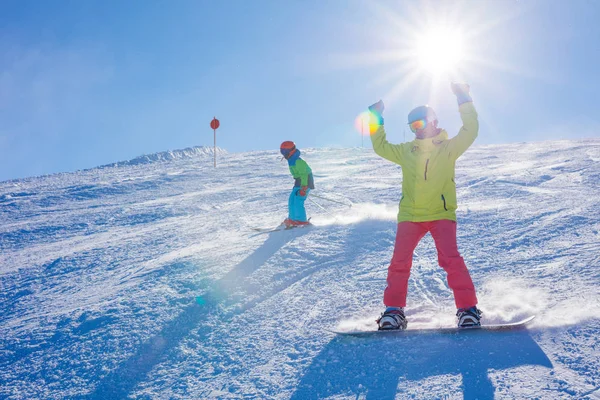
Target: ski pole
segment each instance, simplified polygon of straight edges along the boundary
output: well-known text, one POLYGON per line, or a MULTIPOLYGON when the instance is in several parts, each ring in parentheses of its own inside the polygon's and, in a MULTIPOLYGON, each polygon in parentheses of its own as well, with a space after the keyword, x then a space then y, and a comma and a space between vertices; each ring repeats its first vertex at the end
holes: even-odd
POLYGON ((318 203, 310 198, 310 197, 307 198, 314 204, 320 208, 326 213, 334 218, 335 221, 339 221, 338 217, 326 209, 318 203))
POLYGON ((320 208, 328 214, 333 217, 334 217, 335 220, 337 220, 337 216, 336 216, 322 206, 320 204, 313 200, 309 197, 307 198, 314 204, 320 208))
POLYGON ((336 203, 348 206, 348 207, 352 207, 352 204, 349 204, 347 203, 334 200, 324 197, 313 194, 311 194, 311 196, 325 200, 335 203, 336 203))

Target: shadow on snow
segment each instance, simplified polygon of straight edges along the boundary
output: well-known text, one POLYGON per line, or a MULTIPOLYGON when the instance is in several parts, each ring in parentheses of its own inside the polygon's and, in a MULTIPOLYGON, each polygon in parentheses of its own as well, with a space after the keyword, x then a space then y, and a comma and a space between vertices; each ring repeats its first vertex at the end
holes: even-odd
MULTIPOLYGON (((292 400, 319 399, 341 394, 370 399, 393 399, 399 394, 419 396, 419 392, 410 392, 403 383, 407 381, 418 381, 440 375, 454 375, 461 380, 454 388, 460 386, 465 399, 494 399, 495 388, 488 374, 489 369, 498 370, 530 365, 552 368, 551 362, 527 331, 501 332, 468 331, 457 334, 426 334, 407 337, 377 338, 373 339, 338 337, 331 341, 315 358, 300 382, 293 396, 292 400)), ((443 397, 444 393, 437 393, 436 397, 443 397)))
MULTIPOLYGON (((207 336, 212 328, 202 323, 220 311, 221 307, 231 302, 228 293, 233 287, 244 286, 244 278, 257 270, 284 245, 303 234, 303 230, 286 232, 277 232, 270 234, 267 240, 255 251, 234 268, 211 288, 205 296, 197 298, 195 302, 186 307, 176 318, 171 321, 156 335, 142 345, 136 353, 103 379, 99 383, 94 391, 90 394, 81 398, 90 399, 109 399, 126 398, 136 385, 144 380, 149 372, 158 364, 168 358, 168 353, 177 347, 182 340, 195 330, 199 336, 207 336)), ((225 314, 225 318, 232 317, 225 314)))

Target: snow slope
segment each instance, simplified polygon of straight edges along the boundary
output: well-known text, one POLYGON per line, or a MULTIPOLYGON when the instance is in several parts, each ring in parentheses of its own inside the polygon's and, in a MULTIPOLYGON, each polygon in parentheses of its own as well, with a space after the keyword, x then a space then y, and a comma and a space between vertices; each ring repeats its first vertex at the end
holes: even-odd
MULTIPOLYGON (((314 197, 306 204, 315 227, 259 235, 250 228, 275 226, 285 217, 291 177, 275 151, 220 155, 216 170, 211 155, 183 156, 157 162, 129 163, 77 172, 0 183, 0 399, 118 399, 256 399, 531 398, 600 399, 600 244, 600 139, 585 140, 472 147, 458 162, 459 247, 471 271, 486 321, 494 323, 537 314, 529 330, 497 333, 465 332, 458 335, 417 335, 366 339, 336 336, 325 329, 371 324, 382 310, 381 298, 393 246, 401 179, 401 168, 376 156, 370 149, 307 149, 303 155, 315 172, 316 195, 354 203, 352 208, 314 197)), ((431 237, 427 236, 416 250, 407 311, 409 327, 453 325, 455 309, 442 269, 438 267, 431 237)))

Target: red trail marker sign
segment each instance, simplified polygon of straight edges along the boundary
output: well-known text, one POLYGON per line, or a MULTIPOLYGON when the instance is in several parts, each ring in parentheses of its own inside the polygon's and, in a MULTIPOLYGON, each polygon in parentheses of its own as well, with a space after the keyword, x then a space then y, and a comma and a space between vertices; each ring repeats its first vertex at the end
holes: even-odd
POLYGON ((216 169, 216 131, 219 127, 220 125, 220 121, 214 117, 210 124, 210 127, 213 129, 214 133, 214 166, 216 169))

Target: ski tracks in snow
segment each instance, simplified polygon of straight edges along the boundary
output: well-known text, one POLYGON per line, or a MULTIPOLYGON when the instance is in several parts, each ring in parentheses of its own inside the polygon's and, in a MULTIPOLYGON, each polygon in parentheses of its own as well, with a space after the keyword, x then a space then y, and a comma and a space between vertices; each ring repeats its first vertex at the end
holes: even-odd
MULTIPOLYGON (((535 329, 521 334, 476 339, 476 343, 450 338, 424 342, 414 337, 390 358, 390 342, 347 342, 322 331, 344 319, 372 321, 382 310, 381 298, 394 241, 401 169, 362 149, 326 149, 307 151, 307 158, 318 175, 318 191, 343 194, 355 203, 351 210, 332 204, 323 209, 307 205, 316 227, 306 230, 286 231, 252 237, 243 225, 277 225, 284 217, 291 182, 287 170, 268 152, 224 156, 220 167, 214 171, 211 160, 182 160, 138 166, 113 167, 0 184, 0 214, 7 223, 0 227, 2 302, 1 395, 16 398, 213 398, 228 397, 283 398, 338 397, 349 393, 354 397, 438 397, 439 393, 524 398, 535 396, 591 398, 598 394, 597 322, 600 318, 598 274, 600 221, 596 211, 600 173, 597 140, 582 144, 560 143, 474 147, 458 162, 459 248, 470 269, 489 321, 500 322, 528 313, 537 313, 535 329), (465 348, 476 352, 475 357, 464 357, 465 348), (274 173, 264 170, 272 162, 274 173), (477 380, 485 384, 477 392, 477 380)), ((429 236, 418 246, 410 285, 408 315, 413 324, 446 324, 455 319, 453 301, 429 236)))

